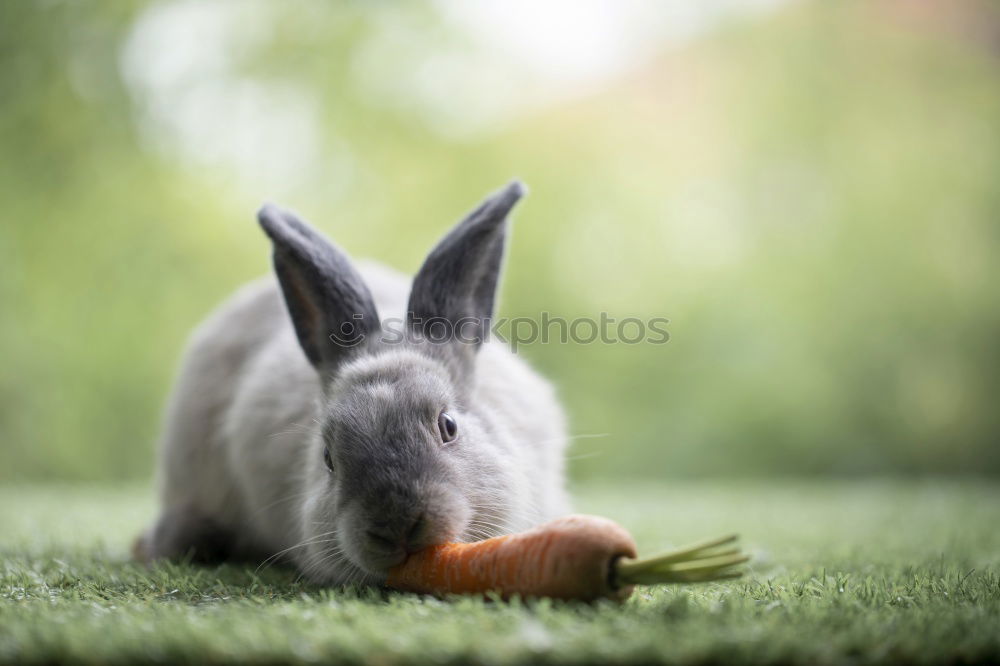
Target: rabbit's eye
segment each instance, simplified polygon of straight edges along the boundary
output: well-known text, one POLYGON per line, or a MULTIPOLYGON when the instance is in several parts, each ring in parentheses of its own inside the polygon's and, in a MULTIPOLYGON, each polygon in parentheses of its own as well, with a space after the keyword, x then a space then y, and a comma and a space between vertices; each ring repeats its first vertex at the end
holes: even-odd
POLYGON ((333 463, 331 453, 329 447, 324 447, 324 462, 327 469, 331 474, 334 470, 333 463))
POLYGON ((445 412, 441 412, 438 418, 438 426, 442 442, 447 443, 452 441, 457 437, 458 425, 454 418, 445 412))

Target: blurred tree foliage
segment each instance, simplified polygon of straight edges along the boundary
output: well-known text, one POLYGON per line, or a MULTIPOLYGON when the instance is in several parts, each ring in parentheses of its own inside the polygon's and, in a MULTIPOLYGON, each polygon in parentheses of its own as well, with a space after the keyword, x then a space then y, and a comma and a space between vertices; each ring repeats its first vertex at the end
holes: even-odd
MULTIPOLYGON (((517 174, 534 192, 518 211, 501 306, 505 316, 670 317, 668 345, 529 345, 520 351, 561 387, 576 435, 572 460, 575 475, 1000 473, 1000 304, 997 299, 1000 204, 1000 93, 994 32, 962 28, 997 25, 996 11, 981 3, 957 3, 967 15, 959 25, 910 17, 890 3, 805 3, 759 18, 734 22, 591 95, 539 111, 492 131, 466 136, 449 134, 409 104, 401 83, 421 73, 390 57, 359 76, 358 53, 372 60, 372 38, 390 19, 427 43, 463 45, 470 37, 448 30, 426 5, 272 4, 267 26, 231 55, 230 74, 273 95, 308 90, 322 122, 314 140, 324 168, 250 194, 223 165, 185 160, 158 129, 122 58, 141 8, 129 3, 0 2, 0 183, 3 232, 0 244, 0 478, 124 479, 149 474, 159 415, 186 332, 231 289, 268 269, 268 247, 252 221, 258 201, 275 196, 304 213, 350 251, 413 271, 440 232, 481 196, 517 174)), ((471 94, 454 90, 458 113, 471 94)))

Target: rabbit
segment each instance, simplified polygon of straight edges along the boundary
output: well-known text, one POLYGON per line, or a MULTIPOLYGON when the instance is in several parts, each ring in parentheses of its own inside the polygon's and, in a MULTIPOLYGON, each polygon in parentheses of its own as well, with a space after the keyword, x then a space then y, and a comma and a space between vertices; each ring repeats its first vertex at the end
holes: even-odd
POLYGON ((276 560, 291 564, 308 580, 318 584, 381 585, 389 569, 420 548, 448 541, 473 541, 522 530, 570 511, 564 476, 565 416, 552 386, 489 332, 506 240, 508 213, 526 191, 516 180, 494 194, 452 228, 432 250, 413 279, 373 262, 358 264, 295 214, 269 204, 260 209, 257 220, 272 243, 274 275, 244 286, 194 330, 168 403, 157 468, 162 510, 154 525, 136 540, 133 553, 140 560, 191 558, 200 562, 276 560))

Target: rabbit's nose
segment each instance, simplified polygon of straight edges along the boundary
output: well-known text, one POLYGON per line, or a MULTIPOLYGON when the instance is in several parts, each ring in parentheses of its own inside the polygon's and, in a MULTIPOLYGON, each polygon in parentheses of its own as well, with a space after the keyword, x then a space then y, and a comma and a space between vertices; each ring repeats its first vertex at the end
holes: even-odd
POLYGON ((381 524, 366 530, 366 536, 370 546, 375 550, 388 553, 400 551, 411 552, 422 546, 421 539, 426 529, 425 515, 421 514, 412 519, 402 520, 389 524, 381 524))

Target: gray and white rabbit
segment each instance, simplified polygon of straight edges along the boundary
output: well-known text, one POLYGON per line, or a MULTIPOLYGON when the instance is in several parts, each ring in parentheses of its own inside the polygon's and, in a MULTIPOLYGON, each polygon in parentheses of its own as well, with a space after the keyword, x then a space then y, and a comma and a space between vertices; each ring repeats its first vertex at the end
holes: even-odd
POLYGON ((422 547, 449 540, 469 541, 521 530, 569 510, 564 485, 565 418, 550 385, 488 332, 504 250, 508 214, 525 190, 515 181, 484 201, 435 246, 412 281, 378 264, 353 265, 346 255, 294 214, 269 204, 260 209, 258 221, 273 243, 274 278, 261 279, 242 288, 193 332, 168 408, 159 459, 162 511, 154 526, 137 540, 134 553, 143 560, 191 556, 200 561, 285 559, 316 583, 379 584, 389 568, 422 547), (395 328, 379 316, 397 317, 395 328))

